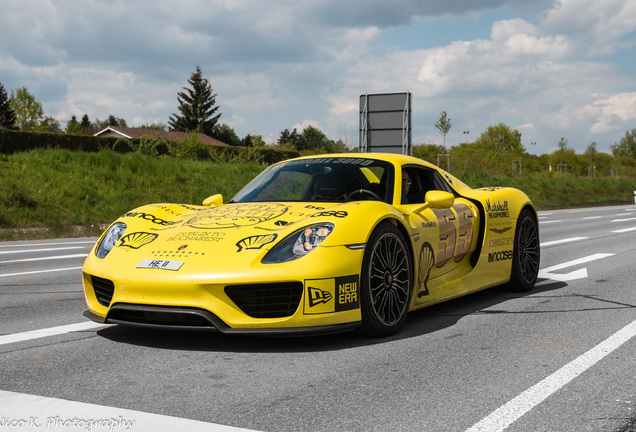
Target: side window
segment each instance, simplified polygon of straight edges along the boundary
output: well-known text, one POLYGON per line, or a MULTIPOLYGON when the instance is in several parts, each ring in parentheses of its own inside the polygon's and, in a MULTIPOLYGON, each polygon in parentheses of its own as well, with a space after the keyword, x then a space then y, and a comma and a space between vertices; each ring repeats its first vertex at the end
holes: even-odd
POLYGON ((454 190, 448 185, 437 171, 430 169, 410 166, 402 167, 403 172, 407 172, 410 179, 410 184, 406 190, 403 186, 403 191, 406 191, 406 201, 402 202, 411 204, 416 203, 424 203, 426 192, 433 190, 440 190, 455 194, 454 190))

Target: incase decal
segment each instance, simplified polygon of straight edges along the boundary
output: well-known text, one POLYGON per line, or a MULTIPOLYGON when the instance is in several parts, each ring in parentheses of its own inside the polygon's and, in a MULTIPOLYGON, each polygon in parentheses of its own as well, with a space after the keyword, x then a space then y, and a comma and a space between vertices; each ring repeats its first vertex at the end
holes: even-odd
POLYGON ((512 250, 508 250, 506 251, 501 251, 490 253, 488 255, 488 262, 491 263, 495 262, 511 260, 513 257, 513 252, 512 250))

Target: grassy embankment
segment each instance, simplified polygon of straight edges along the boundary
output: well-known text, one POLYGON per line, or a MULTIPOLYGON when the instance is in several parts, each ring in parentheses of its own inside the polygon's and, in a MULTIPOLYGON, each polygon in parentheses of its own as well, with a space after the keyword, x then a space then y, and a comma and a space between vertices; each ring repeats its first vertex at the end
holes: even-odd
MULTIPOLYGON (((72 152, 64 150, 37 150, 8 156, 0 155, 0 240, 72 236, 94 236, 99 234, 103 225, 109 223, 127 211, 146 203, 172 202, 199 204, 208 196, 219 192, 228 200, 264 167, 254 163, 218 163, 170 158, 157 158, 136 153, 120 154, 109 151, 97 153, 72 152)), ((512 186, 525 191, 540 209, 633 203, 633 192, 636 188, 636 180, 532 177, 497 177, 476 173, 453 173, 472 187, 499 186, 512 186)))

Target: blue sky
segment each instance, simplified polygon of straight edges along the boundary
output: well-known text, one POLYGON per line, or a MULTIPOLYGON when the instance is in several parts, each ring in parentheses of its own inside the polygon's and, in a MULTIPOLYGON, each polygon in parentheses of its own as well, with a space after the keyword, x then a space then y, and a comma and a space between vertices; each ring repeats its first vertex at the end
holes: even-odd
POLYGON ((331 139, 341 139, 351 147, 358 145, 358 102, 360 94, 410 91, 413 96, 413 144, 443 142, 434 125, 444 110, 453 124, 445 143, 452 145, 477 138, 488 126, 503 123, 520 131, 524 145, 532 154, 551 153, 562 136, 580 154, 594 141, 602 152, 636 126, 636 0, 444 0, 361 1, 321 0, 135 0, 0 0, 0 81, 8 92, 25 86, 43 106, 45 113, 63 122, 87 113, 92 120, 106 118, 111 114, 125 119, 129 126, 164 122, 177 110, 177 96, 198 64, 210 81, 222 113, 221 121, 233 127, 239 136, 261 134, 266 142, 274 142, 284 128, 320 127, 331 139))

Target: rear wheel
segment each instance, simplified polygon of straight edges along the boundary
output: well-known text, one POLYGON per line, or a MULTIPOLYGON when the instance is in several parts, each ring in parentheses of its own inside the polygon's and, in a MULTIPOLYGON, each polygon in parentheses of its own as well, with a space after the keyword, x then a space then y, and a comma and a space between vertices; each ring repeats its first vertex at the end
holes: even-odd
POLYGON ((412 265, 409 249, 400 231, 390 223, 385 223, 378 226, 371 236, 367 244, 363 261, 361 280, 361 302, 362 324, 358 331, 363 335, 377 337, 388 336, 395 333, 403 323, 406 318, 411 298, 412 286, 412 265))
POLYGON ((539 270, 540 258, 540 253, 538 223, 531 211, 526 209, 522 211, 517 222, 514 244, 512 268, 510 281, 507 286, 511 290, 519 292, 523 292, 530 291, 534 286, 536 282, 539 270))

